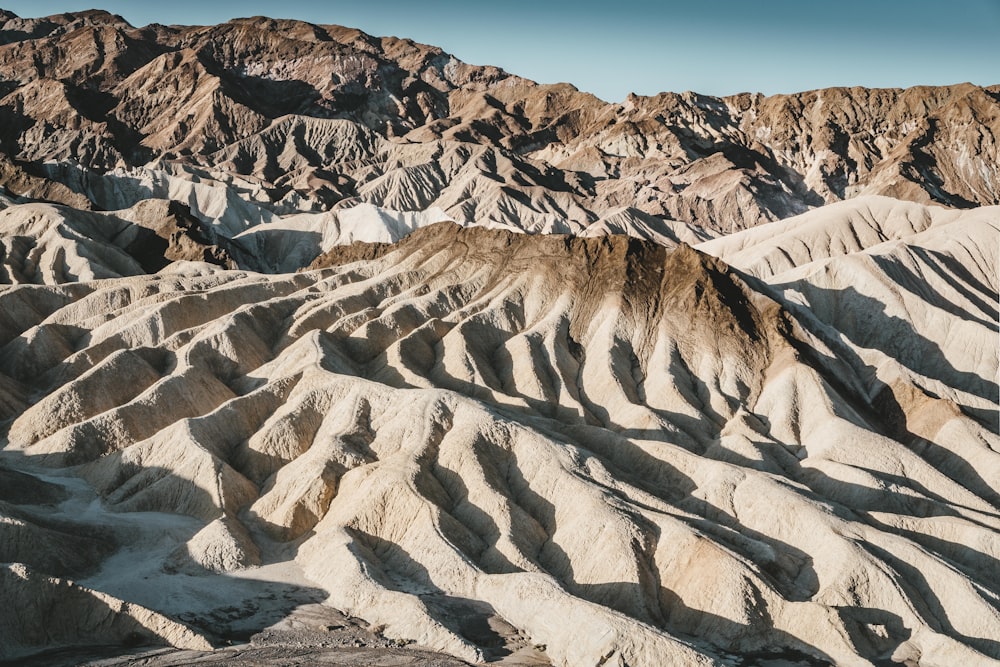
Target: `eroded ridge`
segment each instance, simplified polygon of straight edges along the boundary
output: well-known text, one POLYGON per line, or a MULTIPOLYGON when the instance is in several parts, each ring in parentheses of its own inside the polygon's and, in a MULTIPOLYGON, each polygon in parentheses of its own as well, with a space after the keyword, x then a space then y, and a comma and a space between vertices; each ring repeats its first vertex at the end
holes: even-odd
MULTIPOLYGON (((260 564, 294 566, 331 606, 382 627, 382 633, 474 661, 500 658, 516 641, 544 648, 545 659, 559 665, 725 664, 772 656, 818 664, 987 663, 1000 657, 997 568, 1000 546, 995 381, 996 351, 986 344, 991 322, 965 308, 942 311, 970 343, 960 359, 946 346, 940 354, 954 372, 940 378, 941 360, 906 361, 900 347, 865 343, 884 339, 885 322, 850 308, 803 309, 792 291, 818 302, 818 281, 803 260, 797 282, 742 272, 685 244, 673 249, 620 236, 592 239, 527 235, 441 224, 419 229, 397 245, 357 245, 331 251, 304 273, 271 277, 203 268, 77 285, 11 287, 0 293, 0 406, 7 424, 6 464, 39 475, 79 475, 95 490, 108 517, 170 512, 193 526, 152 570, 165 587, 182 572, 238 574, 260 564)), ((3 531, 37 531, 7 558, 47 572, 30 540, 80 540, 71 530, 42 523, 39 509, 3 505, 3 531)), ((66 563, 64 575, 123 596, 129 583, 110 584, 99 549, 83 564, 66 563)), ((995 261, 978 274, 951 272, 974 305, 996 293, 995 261)), ((850 251, 836 251, 824 276, 864 258, 850 251)), ((195 617, 184 631, 212 640, 212 627, 195 617)), ((979 228, 965 224, 948 230, 952 241, 979 228)), ((39 645, 15 632, 14 652, 39 645)), ((179 635, 168 627, 157 636, 174 644, 179 635)), ((121 548, 135 548, 111 526, 121 548)))

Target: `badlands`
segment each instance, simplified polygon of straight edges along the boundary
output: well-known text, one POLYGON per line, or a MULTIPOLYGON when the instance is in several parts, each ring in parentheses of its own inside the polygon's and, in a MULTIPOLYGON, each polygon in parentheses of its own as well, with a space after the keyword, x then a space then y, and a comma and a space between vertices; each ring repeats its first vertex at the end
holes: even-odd
POLYGON ((1000 88, 829 89, 786 96, 666 94, 611 105, 567 85, 540 85, 495 68, 470 66, 433 47, 333 26, 252 17, 210 27, 134 26, 96 10, 28 20, 0 11, 0 600, 0 660, 3 664, 458 665, 1000 665, 1000 400, 998 396, 1000 220, 1000 88))

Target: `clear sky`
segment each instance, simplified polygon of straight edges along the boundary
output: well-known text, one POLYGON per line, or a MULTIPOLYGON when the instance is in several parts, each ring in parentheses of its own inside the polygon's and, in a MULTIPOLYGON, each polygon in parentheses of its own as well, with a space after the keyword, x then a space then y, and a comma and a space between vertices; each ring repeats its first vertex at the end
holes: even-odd
POLYGON ((835 86, 900 87, 970 82, 985 85, 1000 83, 1000 0, 700 0, 516 0, 485 2, 463 0, 0 0, 0 6, 23 16, 37 16, 96 7, 122 15, 133 24, 215 24, 235 17, 262 15, 352 26, 376 35, 395 35, 438 46, 469 63, 494 65, 540 82, 568 81, 609 101, 621 101, 629 91, 648 95, 663 91, 691 90, 716 96, 751 90, 769 94, 835 86))

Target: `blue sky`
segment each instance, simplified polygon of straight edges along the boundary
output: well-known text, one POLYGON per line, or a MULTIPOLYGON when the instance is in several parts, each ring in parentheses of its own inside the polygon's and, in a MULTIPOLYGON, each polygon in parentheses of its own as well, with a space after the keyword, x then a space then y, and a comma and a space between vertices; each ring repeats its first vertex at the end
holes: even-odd
POLYGON ((280 0, 162 0, 0 0, 0 6, 26 17, 97 7, 120 14, 136 26, 151 23, 211 24, 242 16, 263 15, 353 26, 376 35, 396 35, 439 46, 469 63, 494 65, 541 82, 567 81, 610 101, 621 101, 629 91, 644 94, 690 90, 717 95, 753 90, 769 94, 843 85, 890 87, 971 82, 983 85, 1000 83, 1000 0, 864 0, 822 2, 815 0, 728 0, 675 2, 647 0, 510 0, 502 3, 449 0, 280 0))

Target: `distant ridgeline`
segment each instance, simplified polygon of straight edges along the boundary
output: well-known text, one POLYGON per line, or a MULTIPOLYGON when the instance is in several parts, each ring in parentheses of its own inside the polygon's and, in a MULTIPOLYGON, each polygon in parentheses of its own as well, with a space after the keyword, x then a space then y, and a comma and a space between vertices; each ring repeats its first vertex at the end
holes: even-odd
POLYGON ((568 233, 586 236, 621 233, 662 243, 695 242, 865 194, 964 208, 1000 203, 999 167, 1000 87, 957 86, 900 90, 832 89, 769 97, 747 94, 723 98, 667 93, 608 104, 567 84, 541 85, 494 68, 466 65, 437 48, 395 38, 378 38, 347 28, 252 17, 210 27, 131 26, 117 16, 95 11, 36 19, 0 14, 0 183, 10 203, 29 200, 59 203, 75 210, 127 211, 118 217, 143 228, 125 235, 142 249, 120 247, 132 256, 149 252, 265 271, 297 270, 337 243, 394 241, 418 226, 444 220, 540 233, 568 233), (132 208, 150 198, 174 201, 169 221, 132 208))

